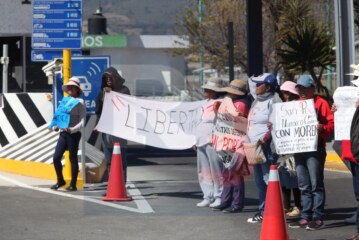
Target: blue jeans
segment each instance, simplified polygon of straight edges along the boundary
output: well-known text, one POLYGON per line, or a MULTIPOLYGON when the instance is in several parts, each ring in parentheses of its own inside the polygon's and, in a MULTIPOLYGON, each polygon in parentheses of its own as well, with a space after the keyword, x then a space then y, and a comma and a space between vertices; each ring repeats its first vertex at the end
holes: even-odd
POLYGON ((300 153, 294 154, 298 179, 298 184, 301 191, 302 209, 301 218, 309 221, 314 220, 323 220, 325 214, 324 212, 325 198, 324 175, 324 166, 326 155, 326 150, 322 147, 318 147, 318 151, 312 152, 300 153))
POLYGON ((70 185, 74 187, 76 187, 77 180, 79 167, 78 166, 78 155, 79 144, 81 137, 81 132, 77 132, 72 134, 70 134, 66 132, 60 132, 59 138, 57 143, 53 157, 53 162, 57 177, 57 182, 60 183, 64 181, 62 170, 63 169, 62 165, 61 160, 65 151, 68 150, 69 152, 69 157, 71 164, 71 181, 70 185))
POLYGON ((266 194, 267 190, 267 186, 269 177, 270 165, 275 163, 277 159, 277 155, 273 153, 272 152, 270 146, 270 141, 267 142, 267 143, 263 145, 263 152, 266 157, 267 161, 266 162, 262 164, 258 164, 254 166, 254 172, 256 185, 258 189, 259 193, 259 211, 263 217, 265 205, 266 194))
POLYGON ((124 177, 124 181, 126 184, 127 180, 127 141, 123 139, 110 135, 103 133, 102 134, 102 145, 107 165, 107 169, 106 170, 105 175, 110 173, 110 167, 112 159, 113 147, 115 142, 119 142, 120 144, 122 163, 124 177))

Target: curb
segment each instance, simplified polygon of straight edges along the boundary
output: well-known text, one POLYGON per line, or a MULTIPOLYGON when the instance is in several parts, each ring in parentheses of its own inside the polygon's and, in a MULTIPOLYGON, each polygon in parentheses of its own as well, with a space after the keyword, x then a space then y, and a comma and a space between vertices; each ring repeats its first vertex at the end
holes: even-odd
POLYGON ((350 171, 344 163, 342 159, 339 157, 335 151, 327 151, 327 155, 325 165, 325 169, 327 170, 342 171, 346 172, 350 172, 350 171))
MULTIPOLYGON (((53 164, 48 164, 36 162, 26 161, 12 160, 10 159, 0 158, 0 171, 8 172, 17 174, 27 176, 43 179, 47 179, 56 181, 57 178, 54 169, 53 164)), ((82 187, 83 189, 83 181, 81 177, 78 177, 77 182, 77 188, 81 189, 82 187)), ((65 177, 66 184, 65 187, 69 186, 70 180, 72 180, 65 177)), ((78 176, 82 176, 80 171, 78 176)))

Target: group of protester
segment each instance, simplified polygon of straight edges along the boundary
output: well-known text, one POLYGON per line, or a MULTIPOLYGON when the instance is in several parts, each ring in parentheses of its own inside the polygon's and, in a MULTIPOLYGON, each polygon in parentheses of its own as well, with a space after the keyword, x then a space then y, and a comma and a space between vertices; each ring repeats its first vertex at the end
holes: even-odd
MULTIPOLYGON (((310 75, 301 75, 296 82, 286 81, 280 86, 275 76, 270 73, 265 73, 257 77, 251 77, 248 81, 240 80, 232 80, 228 86, 224 86, 224 82, 219 78, 211 78, 202 86, 207 103, 202 109, 211 109, 203 115, 202 120, 197 128, 196 143, 193 147, 197 152, 198 174, 199 181, 203 194, 203 200, 196 205, 200 207, 210 207, 214 210, 229 213, 241 212, 244 208, 245 190, 244 176, 249 174, 249 169, 244 154, 234 155, 242 160, 237 161, 238 165, 230 168, 225 168, 220 157, 213 147, 211 136, 215 127, 218 111, 223 99, 230 98, 236 111, 236 116, 247 118, 247 142, 260 145, 267 161, 252 166, 258 193, 259 203, 258 212, 247 222, 254 223, 262 222, 265 204, 270 165, 278 163, 282 189, 284 211, 290 217, 300 217, 299 221, 289 224, 290 228, 305 228, 309 230, 314 230, 323 227, 325 199, 324 176, 324 166, 326 155, 325 144, 334 131, 334 120, 333 113, 336 109, 335 104, 331 110, 326 100, 315 94, 315 83, 310 75), (299 152, 292 155, 278 156, 272 140, 270 116, 273 109, 273 104, 277 103, 313 99, 317 117, 318 144, 315 152, 299 152), (255 91, 250 93, 248 84, 255 84, 255 91), (294 198, 294 207, 290 207, 292 191, 294 198)), ((58 181, 50 188, 56 190, 66 184, 62 174, 62 167, 61 160, 64 152, 69 149, 72 172, 72 177, 68 191, 77 191, 76 184, 78 172, 78 164, 77 153, 86 111, 83 101, 80 97, 82 91, 79 79, 73 76, 61 89, 69 95, 70 100, 59 106, 59 114, 65 113, 69 115, 67 126, 62 128, 56 125, 50 127, 55 131, 60 131, 60 135, 53 158, 58 181)), ((115 68, 111 67, 103 73, 101 89, 96 100, 96 115, 101 115, 104 96, 106 92, 114 91, 130 95, 129 89, 124 84, 125 80, 120 76, 115 68)), ((358 165, 356 161, 357 151, 353 156, 350 151, 357 150, 353 146, 353 141, 358 143, 357 130, 359 121, 358 114, 358 108, 352 124, 352 142, 343 140, 343 159, 351 160, 351 169, 353 176, 353 183, 358 202, 358 165)), ((107 134, 103 134, 103 148, 109 172, 111 162, 112 148, 115 141, 121 142, 121 149, 122 155, 126 154, 126 141, 107 134)), ((126 182, 126 157, 123 156, 124 177, 126 182)), ((356 234, 347 239, 359 240, 359 233, 356 234)), ((358 233, 359 230, 359 213, 356 218, 358 233)))
MULTIPOLYGON (((246 117, 248 121, 247 130, 247 141, 261 146, 263 152, 266 159, 265 163, 259 163, 252 166, 256 185, 258 189, 259 206, 258 211, 248 222, 253 223, 258 223, 262 222, 265 204, 270 165, 279 164, 280 176, 283 193, 283 205, 287 215, 291 217, 300 217, 299 221, 288 225, 292 228, 305 228, 309 230, 314 230, 323 226, 325 197, 324 180, 324 164, 326 156, 325 144, 334 131, 334 117, 327 101, 315 94, 315 83, 310 75, 301 75, 296 83, 286 80, 280 87, 275 76, 269 73, 265 73, 257 77, 252 77, 248 79, 255 85, 255 92, 250 93, 247 86, 248 81, 240 80, 233 80, 227 87, 223 86, 223 81, 218 78, 210 78, 206 84, 202 86, 204 90, 204 95, 208 101, 205 109, 212 105, 214 106, 211 114, 204 114, 197 130, 197 144, 193 147, 197 150, 198 168, 198 175, 201 188, 203 192, 203 200, 196 205, 200 207, 210 207, 214 210, 220 210, 227 213, 241 212, 244 206, 245 184, 243 175, 247 172, 242 170, 249 165, 243 164, 244 158, 237 162, 242 165, 239 170, 236 165, 227 170, 221 161, 220 157, 214 148, 210 137, 216 125, 218 105, 226 98, 231 98, 234 106, 237 110, 238 116, 246 117), (270 116, 275 103, 313 99, 317 116, 318 146, 316 151, 312 152, 296 153, 292 155, 278 156, 272 140, 270 116), (295 206, 291 209, 290 204, 291 191, 293 193, 295 206)), ((232 156, 245 158, 237 154, 232 156)))

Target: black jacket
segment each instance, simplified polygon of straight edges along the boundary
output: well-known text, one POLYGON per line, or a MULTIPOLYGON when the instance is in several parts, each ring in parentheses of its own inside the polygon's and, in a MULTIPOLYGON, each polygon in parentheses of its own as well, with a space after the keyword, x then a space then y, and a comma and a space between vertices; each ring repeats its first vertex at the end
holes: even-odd
POLYGON ((359 107, 357 107, 352 120, 350 134, 351 147, 351 151, 356 161, 359 162, 359 107))
POLYGON ((95 112, 98 118, 98 120, 101 115, 103 106, 104 94, 103 88, 107 86, 106 84, 105 77, 107 75, 111 75, 113 78, 113 82, 112 91, 113 91, 124 94, 130 95, 130 90, 124 85, 125 79, 121 77, 117 70, 113 67, 108 67, 105 71, 102 76, 101 90, 97 96, 96 99, 96 105, 95 112))

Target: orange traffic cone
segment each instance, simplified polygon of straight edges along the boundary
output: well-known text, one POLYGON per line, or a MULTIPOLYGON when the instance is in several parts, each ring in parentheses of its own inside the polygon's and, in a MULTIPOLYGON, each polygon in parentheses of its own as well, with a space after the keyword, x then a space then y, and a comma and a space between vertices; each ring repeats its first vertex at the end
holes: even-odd
POLYGON ((112 157, 111 164, 110 172, 106 197, 102 198, 103 201, 129 201, 132 199, 131 198, 127 196, 127 195, 124 178, 123 174, 122 159, 121 154, 120 145, 117 141, 114 145, 112 157))
POLYGON ((260 240, 274 240, 272 239, 281 240, 288 240, 288 236, 287 229, 282 200, 281 189, 277 167, 277 165, 271 165, 270 170, 267 191, 266 196, 265 207, 260 238, 260 240))

